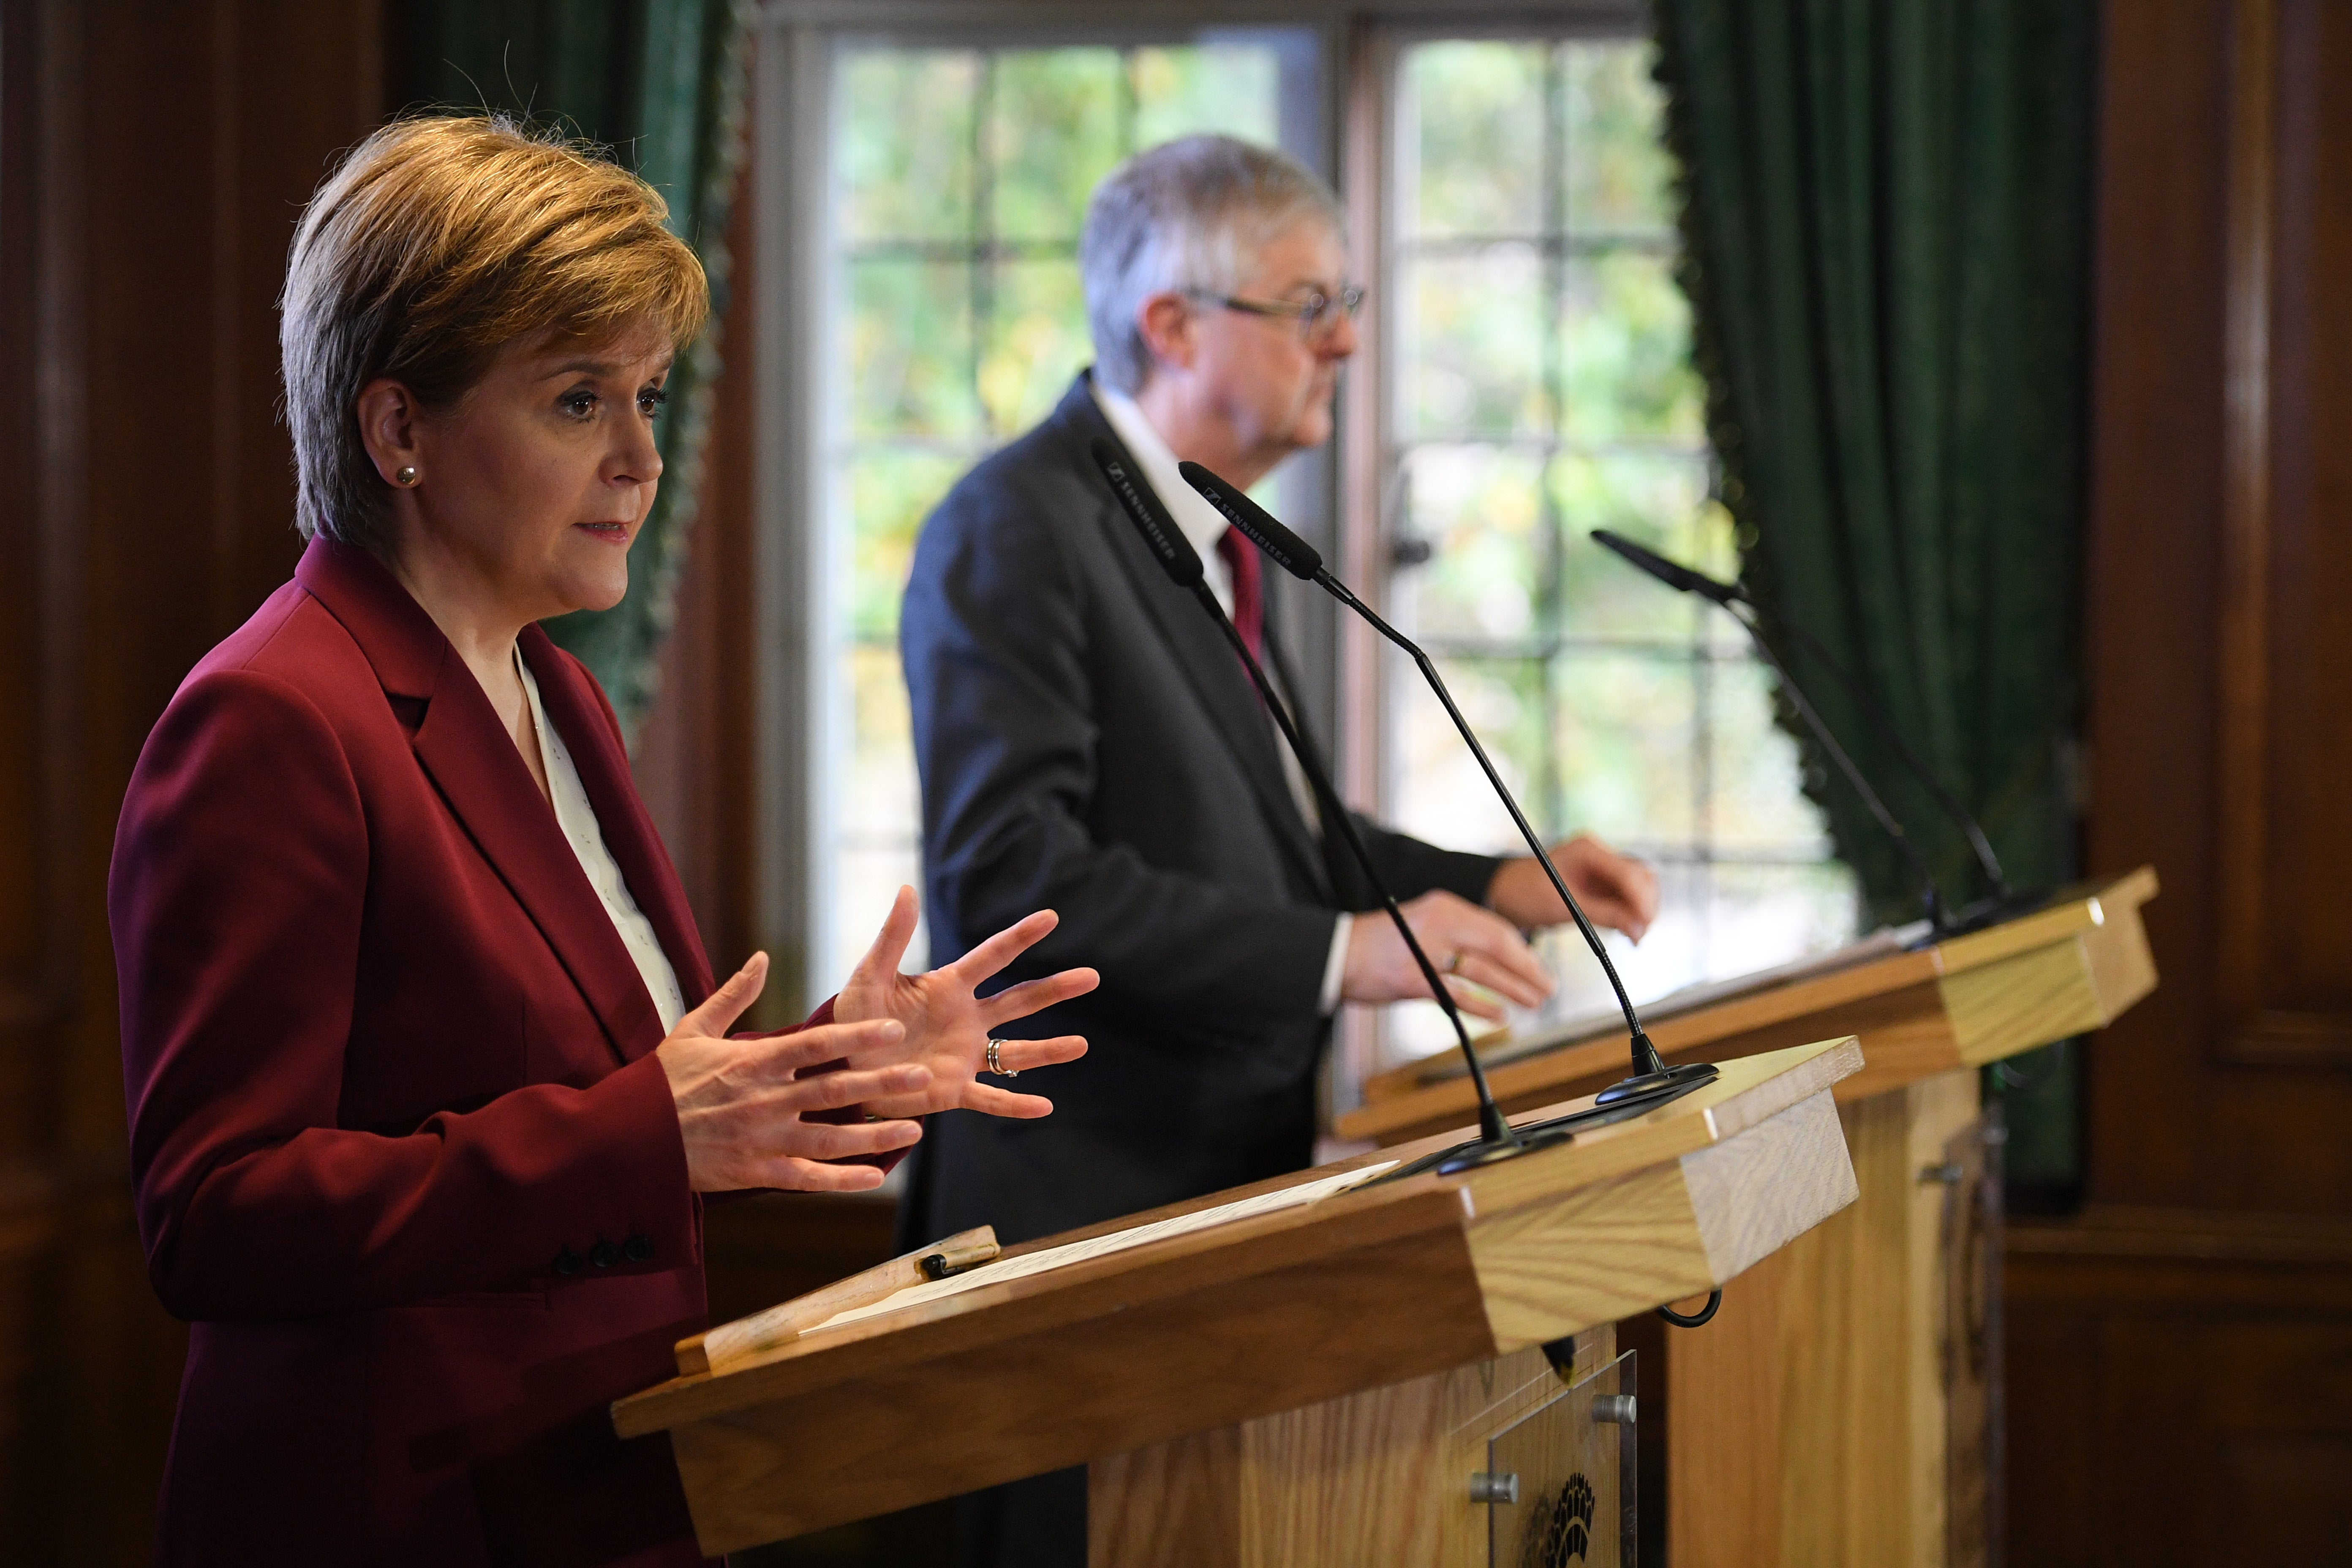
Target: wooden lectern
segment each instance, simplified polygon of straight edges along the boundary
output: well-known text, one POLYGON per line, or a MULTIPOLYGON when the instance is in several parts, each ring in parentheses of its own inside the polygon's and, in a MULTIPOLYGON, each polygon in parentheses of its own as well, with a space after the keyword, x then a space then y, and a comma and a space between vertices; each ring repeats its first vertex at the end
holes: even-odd
MULTIPOLYGON (((1643 1378, 1664 1397, 1645 1402, 1646 1437, 1663 1434, 1665 1547, 1672 1568, 1982 1563, 1998 1521, 2000 1208, 1997 1157, 1988 1162, 1976 1068, 2105 1025, 2152 990, 2158 981, 2139 910, 2158 890, 2153 870, 2066 890, 2032 914, 1913 952, 1883 952, 1780 983, 1758 985, 1647 1026, 1666 1060, 1726 1060, 1835 1034, 1858 1037, 1864 1067, 1834 1089, 1861 1194, 1855 1206, 1806 1235, 1727 1289, 1717 1320, 1701 1331, 1650 1336, 1665 1363, 1643 1378)), ((1628 1047, 1622 1029, 1551 1042, 1492 1041, 1491 1088, 1506 1110, 1555 1100, 1622 1076, 1628 1047)), ((1364 1107, 1340 1121, 1343 1135, 1393 1143, 1470 1120, 1475 1103, 1458 1067, 1439 1058, 1371 1080, 1364 1107)))
MULTIPOLYGON (((680 1348, 694 1372, 615 1404, 622 1435, 669 1432, 702 1549, 715 1554, 1081 1462, 1091 1465, 1090 1557, 1097 1568, 1452 1568, 1521 1560, 1530 1532, 1565 1563, 1612 1564, 1630 1493, 1618 1468, 1632 1409, 1613 1346, 1613 1321, 1729 1280, 1854 1200, 1856 1189, 1832 1095, 1864 1062, 1850 1038, 1793 1047, 1727 1064, 1718 1080, 1633 1121, 1581 1131, 1571 1142, 1460 1173, 1404 1176, 789 1337, 714 1333, 680 1348)), ((1444 1137, 1007 1251, 996 1270, 1033 1253, 1444 1147, 1444 1137)))

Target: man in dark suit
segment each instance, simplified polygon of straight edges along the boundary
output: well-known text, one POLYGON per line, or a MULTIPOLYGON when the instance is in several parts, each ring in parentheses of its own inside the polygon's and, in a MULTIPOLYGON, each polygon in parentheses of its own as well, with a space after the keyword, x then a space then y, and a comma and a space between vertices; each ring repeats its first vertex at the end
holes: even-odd
MULTIPOLYGON (((1029 1028, 1088 1037, 1089 1064, 1056 1085, 1056 1115, 1032 1124, 939 1116, 912 1158, 901 1227, 908 1247, 983 1222, 1018 1241, 1305 1167, 1313 1155, 1318 1066, 1335 1006, 1429 994, 1403 944, 1365 883, 1318 809, 1239 662, 1190 596, 1172 587, 1119 510, 1089 455, 1094 437, 1117 437, 1203 559, 1213 587, 1289 693, 1298 686, 1268 616, 1257 556, 1174 472, 1186 458, 1248 487, 1290 453, 1328 438, 1337 372, 1355 345, 1340 209, 1328 187, 1286 156, 1225 138, 1195 136, 1139 154, 1109 175, 1091 200, 1080 254, 1097 360, 1046 420, 962 479, 929 520, 917 549, 901 622, 922 795, 933 960, 942 963, 1028 909, 1055 908, 1062 924, 1024 960, 1039 973, 1082 963, 1102 975, 1097 993, 1031 1019, 1029 1028)), ((1496 994, 1531 1006, 1550 991, 1550 980, 1518 932, 1568 918, 1535 861, 1451 852, 1362 823, 1370 852, 1465 1010, 1499 1018, 1496 994)), ((1084 1471, 1066 1471, 969 1499, 961 1523, 966 1562, 1037 1565, 1085 1562, 1084 1471)), ((1639 936, 1655 910, 1655 882, 1646 868, 1581 836, 1559 847, 1560 867, 1594 918, 1639 936)))

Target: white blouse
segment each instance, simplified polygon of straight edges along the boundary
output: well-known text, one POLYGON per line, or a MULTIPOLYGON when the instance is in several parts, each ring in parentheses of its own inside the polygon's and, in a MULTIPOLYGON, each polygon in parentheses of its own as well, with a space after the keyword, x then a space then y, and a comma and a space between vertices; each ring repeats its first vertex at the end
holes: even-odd
POLYGON ((677 1026, 686 1009, 676 974, 650 923, 637 905, 608 848, 572 760, 560 733, 547 718, 537 684, 518 647, 515 664, 528 699, 530 719, 539 742, 556 819, 638 970, 667 1034, 677 1026))

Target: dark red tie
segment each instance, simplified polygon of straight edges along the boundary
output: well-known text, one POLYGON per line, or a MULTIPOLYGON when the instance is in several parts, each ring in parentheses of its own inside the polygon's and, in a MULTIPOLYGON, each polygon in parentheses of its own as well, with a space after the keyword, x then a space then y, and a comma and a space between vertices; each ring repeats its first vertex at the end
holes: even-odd
POLYGON ((1216 548, 1231 574, 1234 624, 1254 657, 1264 659, 1262 576, 1262 563, 1255 547, 1230 526, 1217 538, 1216 548))

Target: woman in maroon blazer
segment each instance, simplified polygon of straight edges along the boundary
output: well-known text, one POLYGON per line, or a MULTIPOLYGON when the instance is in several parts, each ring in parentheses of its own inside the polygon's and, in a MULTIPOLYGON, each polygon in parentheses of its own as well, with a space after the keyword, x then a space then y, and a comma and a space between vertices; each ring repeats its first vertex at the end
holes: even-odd
MULTIPOLYGON (((622 597, 628 549, 662 471, 651 434, 669 363, 707 311, 703 277, 648 187, 605 162, 485 120, 397 123, 362 144, 320 190, 298 231, 284 301, 283 350, 307 550, 292 580, 190 673, 149 739, 124 803, 110 886, 139 1215, 158 1295, 193 1331, 161 1510, 160 1557, 176 1564, 697 1562, 666 1440, 618 1441, 607 1405, 669 1373, 673 1342, 705 1324, 698 1194, 738 1188, 870 1188, 938 1108, 1042 1116, 1050 1104, 976 1080, 992 1029, 1093 984, 1083 970, 978 1000, 973 989, 1053 923, 1040 913, 948 971, 897 975, 915 914, 908 893, 843 994, 797 1032, 736 1040, 726 1030, 761 988, 763 956, 717 987, 675 874, 632 787, 618 726, 596 683, 534 623, 622 597)), ((1009 1070, 1069 1060, 1085 1047, 1072 1039, 1003 1044, 1009 1070)))

